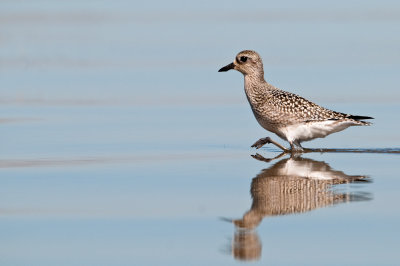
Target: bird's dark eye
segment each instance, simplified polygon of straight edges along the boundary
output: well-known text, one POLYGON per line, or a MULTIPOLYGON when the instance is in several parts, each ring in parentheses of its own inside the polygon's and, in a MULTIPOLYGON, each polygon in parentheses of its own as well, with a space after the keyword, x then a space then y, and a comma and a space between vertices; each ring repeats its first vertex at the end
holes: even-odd
POLYGON ((248 58, 249 57, 243 56, 241 56, 240 59, 241 62, 246 62, 248 58))

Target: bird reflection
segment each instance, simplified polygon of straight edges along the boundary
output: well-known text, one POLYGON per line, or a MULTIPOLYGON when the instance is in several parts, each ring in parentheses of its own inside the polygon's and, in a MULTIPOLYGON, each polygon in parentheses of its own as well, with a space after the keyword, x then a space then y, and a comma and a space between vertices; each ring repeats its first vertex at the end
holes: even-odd
MULTIPOLYGON (((340 171, 334 170, 325 162, 299 157, 291 157, 291 158, 280 160, 269 168, 263 170, 252 180, 250 192, 253 200, 251 209, 245 213, 241 219, 231 220, 234 224, 236 228, 232 242, 232 253, 235 258, 241 260, 256 260, 260 258, 261 254, 261 243, 257 234, 254 230, 261 222, 265 217, 291 214, 307 212, 319 208, 345 202, 371 200, 369 193, 345 192, 334 191, 332 187, 340 184, 360 182, 369 182, 369 178, 360 175, 350 176, 340 171)), ((262 161, 270 161, 258 154, 252 157, 262 161)))

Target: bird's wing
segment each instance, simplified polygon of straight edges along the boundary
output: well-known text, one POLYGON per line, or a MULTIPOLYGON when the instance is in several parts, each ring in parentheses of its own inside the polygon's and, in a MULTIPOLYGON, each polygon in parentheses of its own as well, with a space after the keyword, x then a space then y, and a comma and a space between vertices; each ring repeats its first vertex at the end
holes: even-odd
POLYGON ((320 106, 302 97, 292 93, 280 90, 272 91, 273 104, 277 111, 285 113, 292 118, 298 122, 307 122, 318 121, 335 120, 349 118, 352 116, 342 113, 333 111, 320 106))

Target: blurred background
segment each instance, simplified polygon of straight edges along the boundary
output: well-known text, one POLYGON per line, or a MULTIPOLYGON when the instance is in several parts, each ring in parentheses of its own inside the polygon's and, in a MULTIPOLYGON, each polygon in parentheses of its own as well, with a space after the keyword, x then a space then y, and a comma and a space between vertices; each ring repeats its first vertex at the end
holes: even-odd
POLYGON ((238 74, 221 75, 216 72, 220 66, 232 61, 237 52, 246 49, 257 50, 265 61, 266 79, 282 88, 296 92, 321 102, 398 102, 399 92, 393 88, 397 80, 400 38, 398 32, 400 5, 397 1, 337 1, 330 3, 315 1, 269 1, 245 3, 241 1, 203 1, 199 2, 173 1, 146 1, 113 1, 1 1, 1 66, 2 84, 1 97, 3 103, 14 103, 83 104, 165 104, 232 103, 245 102, 240 85, 243 78, 238 74))

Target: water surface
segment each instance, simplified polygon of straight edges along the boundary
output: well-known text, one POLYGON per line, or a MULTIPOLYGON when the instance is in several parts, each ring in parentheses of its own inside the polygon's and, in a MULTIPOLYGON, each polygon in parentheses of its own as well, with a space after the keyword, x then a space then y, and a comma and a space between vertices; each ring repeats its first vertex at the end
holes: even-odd
POLYGON ((399 106, 399 35, 394 33, 399 27, 399 4, 394 1, 353 3, 341 1, 324 5, 317 1, 260 3, 250 6, 240 1, 187 4, 177 1, 147 4, 124 1, 2 1, 0 15, 2 25, 0 32, 0 216, 0 264, 5 265, 240 265, 248 263, 263 265, 399 265, 400 182, 398 177, 400 140, 398 120, 399 106), (283 141, 263 130, 254 119, 243 92, 243 79, 239 72, 217 73, 218 69, 232 61, 236 53, 243 49, 255 49, 263 56, 267 80, 276 86, 300 94, 333 110, 376 117, 371 127, 356 127, 303 145, 309 148, 340 149, 347 152, 314 152, 292 157, 288 154, 269 162, 281 152, 270 145, 256 151, 250 148, 255 141, 268 135, 286 145, 283 141))

